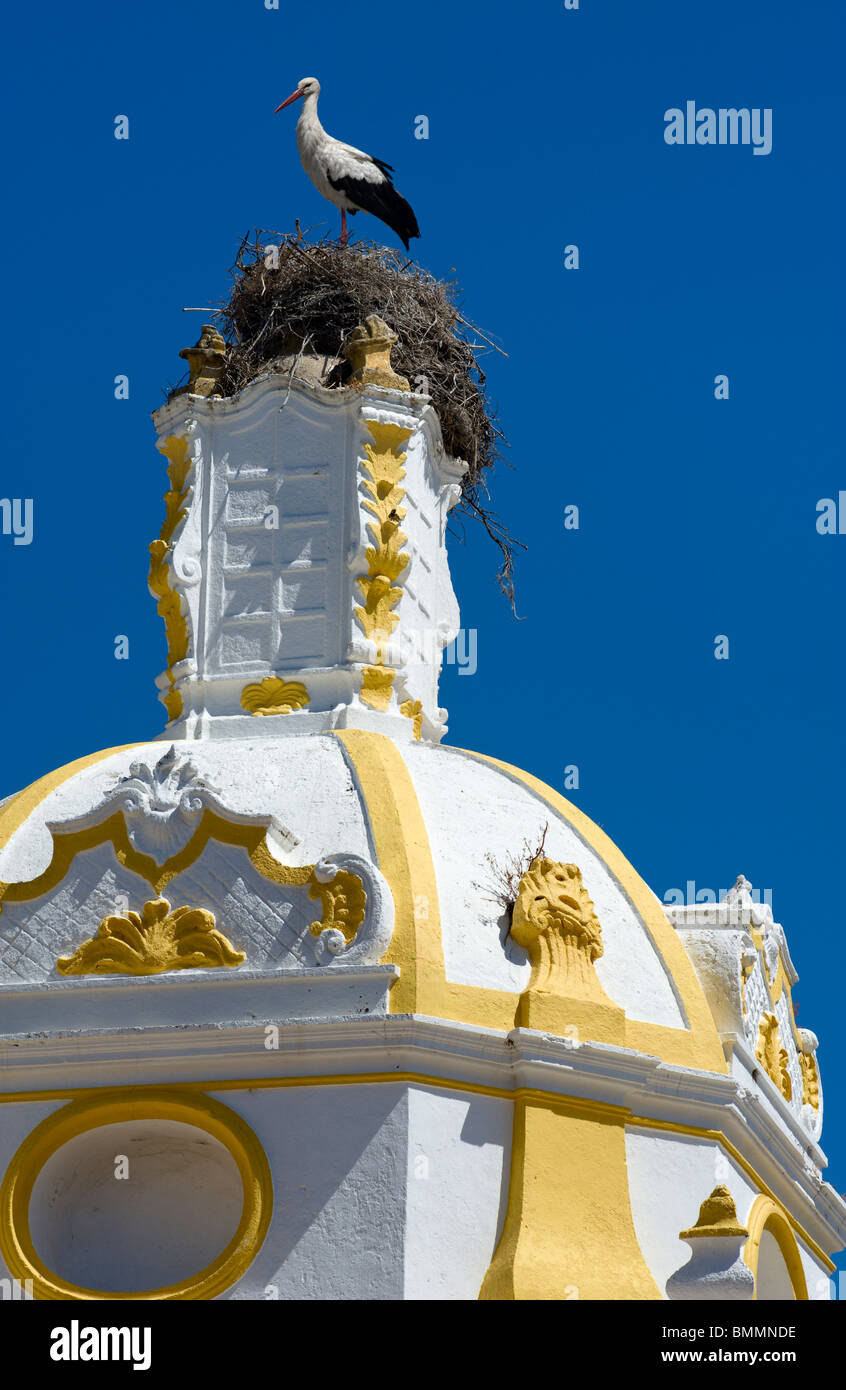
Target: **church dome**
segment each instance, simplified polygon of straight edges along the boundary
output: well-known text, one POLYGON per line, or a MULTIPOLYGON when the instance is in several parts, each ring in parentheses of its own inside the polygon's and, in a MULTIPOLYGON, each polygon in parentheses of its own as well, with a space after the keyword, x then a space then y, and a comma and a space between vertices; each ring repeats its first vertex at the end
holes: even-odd
MULTIPOLYGON (((314 914, 314 901, 291 902, 295 878, 333 856, 346 866, 373 862, 393 901, 394 925, 385 951, 368 953, 374 963, 382 957, 400 969, 378 1006, 511 1030, 532 977, 532 943, 519 944, 511 933, 511 902, 531 862, 572 866, 574 915, 597 923, 598 949, 589 963, 597 984, 586 989, 576 974, 561 995, 556 1029, 566 1037, 618 1042, 687 1065, 726 1070, 717 1031, 693 968, 657 899, 606 835, 572 804, 530 775, 490 758, 408 737, 403 742, 373 731, 353 729, 316 734, 200 741, 178 745, 157 741, 96 754, 51 775, 7 802, 0 812, 0 878, 6 885, 0 926, 0 979, 31 984, 61 977, 55 965, 95 930, 117 903, 170 895, 211 913, 250 971, 315 962, 300 937, 314 914), (244 907, 250 892, 264 897, 263 920, 244 907), (62 879, 58 866, 73 855, 74 870, 62 879), (40 899, 36 931, 27 904, 40 899)), ((549 912, 558 884, 541 874, 537 890, 549 912)))
POLYGON ((444 540, 449 509, 460 496, 467 465, 449 456, 431 400, 391 369, 391 329, 373 315, 356 335, 351 377, 339 388, 297 364, 269 368, 228 398, 217 394, 227 346, 211 328, 188 354, 192 380, 154 415, 168 477, 162 533, 150 546, 149 586, 165 625, 168 663, 157 681, 167 727, 151 740, 82 757, 0 803, 0 1011, 6 1092, 0 1114, 0 1271, 47 1299, 522 1299, 829 1298, 830 1256, 846 1239, 846 1205, 822 1178, 822 1090, 815 1034, 797 1026, 790 992, 797 978, 783 929, 741 876, 721 903, 663 905, 604 832, 547 784, 490 756, 446 746, 447 713, 437 702, 442 652, 460 630, 444 540))

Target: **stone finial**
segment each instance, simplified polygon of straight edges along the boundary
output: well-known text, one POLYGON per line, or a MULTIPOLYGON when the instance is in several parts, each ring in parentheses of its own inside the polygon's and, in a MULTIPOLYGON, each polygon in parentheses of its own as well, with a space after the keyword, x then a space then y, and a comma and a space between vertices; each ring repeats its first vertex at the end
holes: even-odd
POLYGON ((342 354, 352 365, 351 385, 363 385, 371 384, 410 392, 410 384, 407 379, 395 373, 391 365, 391 350, 398 336, 378 315, 372 314, 351 332, 342 350, 342 354))
POLYGON ((680 1232, 680 1238, 690 1244, 691 1256, 688 1262, 670 1276, 665 1284, 669 1300, 689 1300, 748 1301, 754 1297, 755 1281, 753 1273, 742 1258, 741 1248, 748 1236, 748 1231, 738 1220, 735 1203, 727 1186, 722 1185, 715 1188, 701 1206, 696 1226, 680 1232))
POLYGON ((201 337, 195 346, 183 349, 179 355, 189 363, 190 377, 187 387, 182 388, 184 392, 205 397, 217 396, 221 394, 216 388, 225 366, 226 354, 226 341, 213 325, 203 325, 201 337))
POLYGON ((697 1237, 721 1236, 746 1238, 749 1232, 739 1223, 735 1203, 727 1186, 723 1185, 714 1188, 711 1194, 701 1205, 696 1226, 680 1232, 680 1239, 688 1240, 697 1237))

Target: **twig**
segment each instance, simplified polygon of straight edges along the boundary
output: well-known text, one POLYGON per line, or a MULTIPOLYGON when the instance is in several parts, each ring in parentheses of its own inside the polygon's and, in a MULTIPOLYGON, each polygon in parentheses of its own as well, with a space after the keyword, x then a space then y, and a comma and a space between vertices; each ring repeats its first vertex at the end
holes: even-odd
POLYGON ((477 326, 465 318, 460 312, 456 311, 456 315, 457 319, 480 336, 491 347, 505 357, 508 358, 509 354, 506 352, 485 335, 477 326))

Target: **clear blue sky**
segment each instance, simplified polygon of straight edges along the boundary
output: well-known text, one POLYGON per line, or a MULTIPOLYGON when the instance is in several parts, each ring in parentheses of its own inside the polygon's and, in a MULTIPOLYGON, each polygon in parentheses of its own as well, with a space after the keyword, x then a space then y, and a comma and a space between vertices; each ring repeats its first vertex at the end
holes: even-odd
MULTIPOLYGON (((740 871, 771 894, 801 976, 799 1022, 819 1032, 831 1181, 846 1190, 846 1069, 843 1052, 844 536, 817 535, 815 503, 846 488, 841 401, 844 375, 843 8, 837 1, 582 0, 577 12, 562 3, 289 4, 274 12, 255 0, 67 6, 50 1, 8 14, 6 261, 3 496, 34 497, 36 531, 28 548, 0 536, 4 658, 2 795, 88 750, 145 738, 163 727, 152 678, 164 665, 164 633, 146 588, 147 546, 161 526, 164 474, 148 415, 182 371, 178 349, 195 340, 203 317, 180 312, 224 294, 232 254, 247 228, 339 223, 302 174, 294 142, 295 112, 271 113, 304 74, 322 80, 321 116, 331 132, 391 162, 424 232, 412 249, 434 274, 459 277, 466 313, 503 342, 510 356, 487 358, 491 388, 512 452, 493 482, 493 503, 530 549, 518 566, 519 623, 494 587, 495 553, 475 527, 451 555, 465 626, 478 630, 479 671, 471 679, 447 670, 441 696, 451 712, 449 741, 506 758, 562 789, 565 765, 581 769, 575 801, 613 836, 654 889, 730 886, 740 871), (773 152, 760 157, 748 147, 669 147, 663 140, 665 109, 685 104, 773 108, 773 152), (114 635, 129 635, 131 660, 114 660, 114 635), (130 375, 130 400, 113 399, 116 374, 130 375), (564 531, 566 505, 580 506, 581 530, 564 531), (567 243, 580 246, 580 270, 563 269, 567 243), (716 374, 730 376, 730 400, 714 400, 716 374), (113 139, 116 115, 130 117, 130 141, 113 139), (430 140, 414 139, 414 116, 429 116, 430 140), (730 637, 730 660, 714 660, 716 635, 730 637)), ((379 224, 357 217, 353 235, 375 234, 379 224)))

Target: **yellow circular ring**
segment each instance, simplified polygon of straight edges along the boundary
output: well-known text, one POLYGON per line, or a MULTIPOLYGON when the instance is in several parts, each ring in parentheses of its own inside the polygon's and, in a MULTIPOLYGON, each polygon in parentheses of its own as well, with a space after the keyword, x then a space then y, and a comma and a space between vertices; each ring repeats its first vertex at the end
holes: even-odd
POLYGON ((232 1109, 205 1095, 190 1096, 176 1090, 137 1091, 128 1095, 126 1090, 99 1093, 96 1098, 75 1101, 51 1114, 30 1133, 13 1157, 0 1188, 0 1250, 13 1278, 32 1281, 34 1297, 44 1300, 210 1300, 229 1287, 246 1271, 262 1244, 270 1222, 273 1199, 272 1179, 267 1158, 255 1133, 232 1109), (116 1292, 88 1289, 64 1280, 44 1265, 32 1244, 28 1211, 35 1181, 48 1159, 66 1143, 87 1131, 111 1124, 144 1119, 169 1120, 192 1125, 222 1142, 235 1161, 242 1179, 244 1198, 241 1216, 235 1235, 218 1257, 190 1278, 173 1285, 143 1292, 116 1292))

